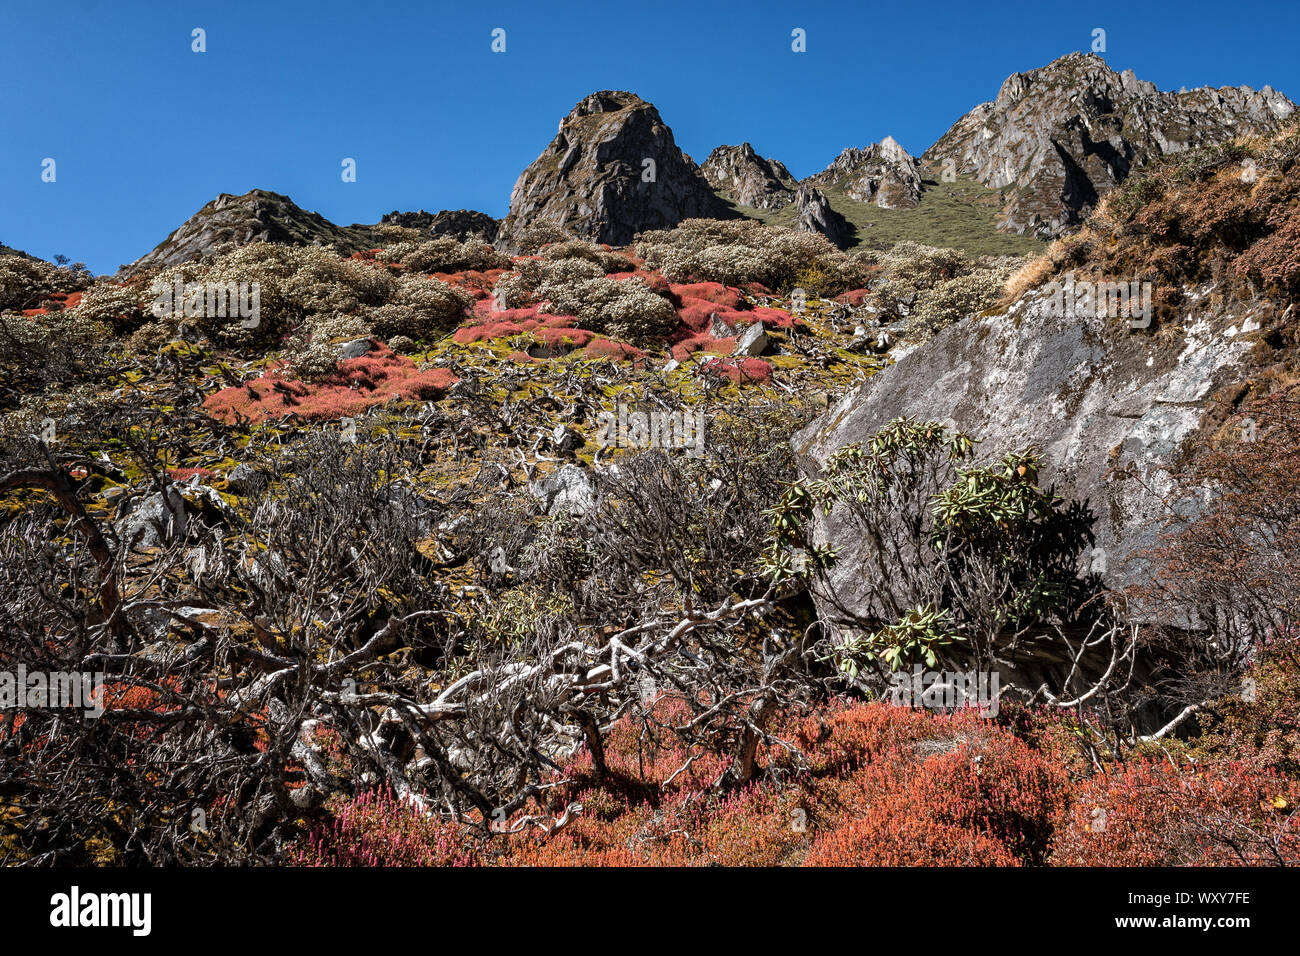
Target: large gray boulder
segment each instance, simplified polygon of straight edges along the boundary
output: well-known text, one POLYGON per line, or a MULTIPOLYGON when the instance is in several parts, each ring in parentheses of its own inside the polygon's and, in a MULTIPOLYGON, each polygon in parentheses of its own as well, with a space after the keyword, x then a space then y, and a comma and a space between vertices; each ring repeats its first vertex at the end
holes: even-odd
POLYGON ((831 207, 827 198, 821 191, 804 183, 798 187, 796 202, 798 208, 796 227, 801 231, 815 233, 823 236, 834 245, 842 249, 851 243, 853 230, 845 218, 831 207))
MULTIPOLYGON (((1097 551, 1084 556, 1084 570, 1098 571, 1110 586, 1122 586, 1151 572, 1135 553, 1156 543, 1168 512, 1164 499, 1174 490, 1169 469, 1181 463, 1186 441, 1202 427, 1221 423, 1226 415, 1218 399, 1239 394, 1239 385, 1249 374, 1252 349, 1273 318, 1264 305, 1241 313, 1195 312, 1173 326, 1134 330, 1127 319, 1036 315, 1047 294, 1035 291, 1001 314, 964 320, 914 348, 851 392, 793 439, 803 472, 814 475, 829 455, 846 444, 861 441, 898 416, 950 422, 977 439, 977 459, 996 460, 1009 451, 1037 447, 1045 460, 1039 480, 1067 498, 1085 501, 1094 513, 1097 551)), ((845 546, 830 583, 850 607, 866 607, 854 588, 859 550, 835 512, 816 521, 815 540, 845 546)))

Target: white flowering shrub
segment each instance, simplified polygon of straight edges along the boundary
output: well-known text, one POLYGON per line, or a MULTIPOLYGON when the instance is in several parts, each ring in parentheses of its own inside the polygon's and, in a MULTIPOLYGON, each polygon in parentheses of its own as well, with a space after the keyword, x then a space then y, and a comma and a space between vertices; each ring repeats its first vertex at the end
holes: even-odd
POLYGON ((88 321, 101 323, 118 332, 132 330, 144 323, 149 313, 150 300, 147 294, 147 286, 137 283, 125 287, 107 279, 99 279, 85 291, 76 310, 80 317, 88 321))
POLYGON ((671 230, 652 230, 637 237, 636 251, 650 267, 658 269, 673 282, 700 280, 735 285, 757 282, 776 291, 785 291, 798 284, 801 276, 812 274, 822 277, 825 287, 820 293, 831 294, 861 285, 865 275, 866 265, 842 252, 820 235, 768 226, 749 220, 687 220, 671 230))
POLYGON ((39 308, 43 300, 56 293, 70 293, 85 289, 91 283, 91 277, 80 262, 66 269, 42 260, 31 259, 15 254, 0 254, 0 311, 39 308))
POLYGON ((543 259, 557 262, 570 259, 578 259, 588 261, 599 267, 601 274, 632 270, 632 265, 625 255, 582 240, 575 239, 556 243, 545 247, 540 253, 543 259))
POLYGON ((551 222, 542 220, 530 223, 516 234, 515 243, 521 255, 536 255, 547 245, 566 242, 573 239, 573 235, 562 227, 551 222))
POLYGON ((653 291, 638 279, 616 280, 602 276, 583 277, 552 276, 539 288, 539 295, 548 302, 544 310, 554 314, 577 316, 582 327, 624 341, 635 341, 665 336, 676 329, 679 319, 673 305, 663 296, 653 291))
POLYGON ((497 252, 485 242, 475 239, 457 240, 451 237, 437 237, 420 241, 402 241, 384 248, 377 256, 382 262, 403 264, 410 271, 420 273, 450 273, 473 269, 483 271, 512 266, 509 257, 497 252))

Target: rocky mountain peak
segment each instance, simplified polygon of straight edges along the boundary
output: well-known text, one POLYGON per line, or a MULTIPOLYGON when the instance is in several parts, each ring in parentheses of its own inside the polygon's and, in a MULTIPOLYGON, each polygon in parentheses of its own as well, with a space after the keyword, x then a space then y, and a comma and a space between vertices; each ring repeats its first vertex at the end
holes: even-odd
POLYGON ((731 215, 724 202, 715 195, 697 165, 677 147, 671 130, 662 120, 656 108, 631 92, 602 90, 581 100, 561 122, 556 136, 538 158, 521 174, 512 191, 509 214, 502 223, 496 245, 505 250, 518 249, 521 232, 531 224, 545 223, 562 228, 580 238, 613 245, 627 245, 640 230, 671 227, 686 218, 726 218, 731 215))
POLYGON ((1008 76, 994 101, 977 106, 957 122, 923 157, 928 163, 951 172, 974 175, 985 186, 1005 190, 1001 229, 1052 237, 1078 224, 1104 195, 1136 169, 1161 155, 1225 141, 1235 136, 1270 133, 1295 110, 1295 104, 1269 87, 1256 91, 1248 87, 1201 88, 1189 91, 1163 92, 1128 69, 1117 74, 1099 55, 1073 52, 1041 68, 1008 76))
POLYGON ((739 205, 763 209, 778 209, 790 204, 794 199, 795 179, 781 162, 758 155, 750 143, 745 142, 738 146, 720 146, 714 149, 701 167, 701 171, 712 187, 739 205))
POLYGON ((865 203, 874 203, 881 208, 894 209, 911 208, 919 202, 922 185, 920 170, 916 160, 894 138, 888 137, 864 149, 846 148, 825 170, 803 181, 821 188, 838 187, 850 198, 865 203))
POLYGON ((222 193, 187 220, 154 249, 124 268, 127 273, 146 268, 161 268, 201 258, 227 243, 242 245, 260 241, 299 245, 319 244, 332 245, 341 252, 349 253, 373 246, 374 238, 368 226, 338 226, 317 213, 302 209, 287 196, 266 190, 255 189, 241 195, 222 193))

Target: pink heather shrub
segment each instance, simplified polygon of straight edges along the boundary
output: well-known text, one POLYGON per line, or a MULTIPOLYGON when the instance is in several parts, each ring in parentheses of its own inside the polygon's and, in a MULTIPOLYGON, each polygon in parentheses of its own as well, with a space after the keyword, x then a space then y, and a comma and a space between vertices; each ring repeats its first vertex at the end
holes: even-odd
POLYGON ((439 399, 458 379, 448 370, 439 368, 420 371, 411 359, 396 354, 382 344, 374 343, 368 355, 338 363, 337 370, 321 382, 312 384, 280 377, 283 366, 268 369, 259 379, 218 391, 205 400, 204 407, 213 416, 230 423, 242 418, 253 423, 293 413, 307 420, 329 420, 361 413, 367 408, 395 399, 413 401, 439 399))

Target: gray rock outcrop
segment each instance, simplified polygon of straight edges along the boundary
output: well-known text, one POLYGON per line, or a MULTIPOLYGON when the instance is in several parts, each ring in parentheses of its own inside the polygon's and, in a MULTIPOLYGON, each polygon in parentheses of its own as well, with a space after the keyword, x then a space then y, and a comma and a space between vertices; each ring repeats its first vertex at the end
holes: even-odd
POLYGON ((1296 109, 1291 100, 1267 86, 1257 91, 1247 87, 1200 88, 1185 92, 1162 92, 1127 70, 1117 74, 1096 54, 1072 53, 1044 67, 1007 77, 994 101, 977 106, 963 117, 922 156, 939 173, 971 174, 986 186, 1004 191, 1003 230, 1053 237, 1080 223, 1103 196, 1137 169, 1159 156, 1230 140, 1233 136, 1263 134, 1277 129, 1296 109))
POLYGON ((628 244, 639 231, 671 227, 688 218, 730 218, 733 214, 712 190, 696 164, 677 147, 672 132, 652 105, 629 92, 603 91, 587 96, 561 121, 558 134, 538 158, 521 174, 512 192, 509 213, 502 225, 495 245, 506 252, 519 250, 521 233, 531 225, 547 224, 589 241, 619 246, 628 244))
POLYGON ((917 160, 890 136, 864 149, 847 148, 822 172, 807 178, 802 183, 822 188, 835 187, 841 189, 850 198, 862 203, 872 203, 884 209, 907 209, 916 206, 920 199, 923 182, 917 160))
POLYGON ((795 227, 801 231, 814 233, 822 235, 839 248, 846 248, 852 241, 853 229, 846 219, 832 208, 826 196, 819 190, 807 184, 801 184, 798 188, 796 199, 798 213, 795 227))
POLYGON ((774 210, 782 208, 794 201, 797 182, 780 161, 759 156, 749 142, 735 146, 720 146, 714 149, 700 168, 702 173, 714 189, 739 205, 759 209, 774 210))

